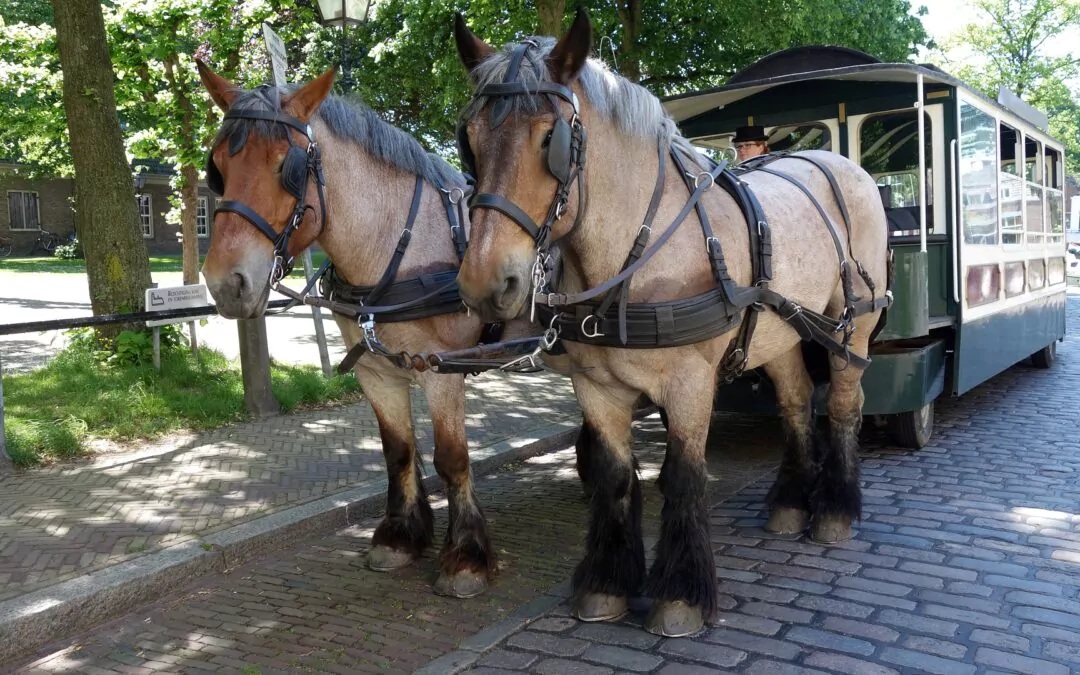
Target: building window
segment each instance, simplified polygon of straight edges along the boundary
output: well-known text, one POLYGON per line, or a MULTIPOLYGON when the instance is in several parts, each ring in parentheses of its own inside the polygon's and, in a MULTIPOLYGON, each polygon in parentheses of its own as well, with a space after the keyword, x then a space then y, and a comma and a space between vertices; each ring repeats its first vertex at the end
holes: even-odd
POLYGON ((197 203, 196 220, 196 233, 199 238, 205 238, 209 237, 210 228, 209 225, 209 210, 208 197, 198 197, 197 203))
POLYGON ((145 238, 153 238, 154 234, 154 227, 151 195, 145 194, 138 194, 137 197, 142 233, 145 238))
POLYGON ((11 230, 40 230, 39 196, 37 192, 27 191, 8 191, 9 225, 11 230))

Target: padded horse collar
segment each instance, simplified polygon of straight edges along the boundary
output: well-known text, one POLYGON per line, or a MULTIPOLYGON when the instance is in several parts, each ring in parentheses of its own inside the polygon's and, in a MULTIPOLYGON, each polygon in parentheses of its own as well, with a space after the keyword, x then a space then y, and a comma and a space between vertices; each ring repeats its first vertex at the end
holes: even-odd
MULTIPOLYGON (((578 184, 579 204, 574 226, 581 220, 585 202, 583 171, 585 159, 586 133, 579 117, 580 108, 577 96, 569 87, 550 81, 540 81, 530 86, 516 80, 522 63, 530 47, 537 47, 535 42, 526 40, 514 47, 506 73, 501 83, 488 84, 475 92, 473 98, 484 96, 491 97, 490 124, 493 130, 503 123, 512 109, 512 97, 544 95, 556 114, 556 122, 547 141, 545 165, 558 184, 555 195, 543 222, 537 225, 527 213, 507 198, 494 193, 475 193, 469 201, 470 212, 481 208, 496 210, 514 222, 535 240, 537 248, 537 260, 533 270, 534 291, 544 286, 545 277, 544 265, 547 255, 551 227, 565 214, 572 184, 576 180, 578 184), (569 122, 561 115, 558 104, 559 97, 570 104, 573 111, 569 122)), ((476 174, 474 156, 470 149, 464 121, 458 127, 458 146, 463 168, 473 178, 476 174)))
MULTIPOLYGON (((222 200, 213 212, 234 212, 253 225, 273 243, 275 260, 270 279, 271 286, 276 284, 291 272, 295 260, 288 250, 291 237, 300 227, 308 209, 315 209, 306 202, 306 188, 309 177, 313 177, 318 191, 320 206, 320 230, 325 227, 326 209, 324 190, 325 183, 320 152, 310 125, 282 111, 273 112, 253 110, 228 110, 225 115, 226 119, 247 119, 268 121, 297 130, 309 141, 306 149, 293 144, 292 137, 287 128, 286 137, 290 146, 282 163, 280 174, 282 188, 297 200, 288 220, 280 233, 252 208, 241 202, 233 200, 222 200)), ((212 149, 208 156, 206 170, 208 187, 221 196, 224 192, 224 184, 222 176, 213 161, 212 149)), ((229 151, 232 156, 241 150, 247 139, 247 129, 242 127, 229 138, 229 151)))

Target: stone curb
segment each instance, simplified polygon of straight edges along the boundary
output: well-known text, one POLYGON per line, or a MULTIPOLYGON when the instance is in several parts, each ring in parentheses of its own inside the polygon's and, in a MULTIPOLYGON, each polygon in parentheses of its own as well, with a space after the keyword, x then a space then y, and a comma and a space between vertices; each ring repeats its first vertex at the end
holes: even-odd
MULTIPOLYGON (((307 502, 207 535, 196 541, 188 541, 104 568, 98 571, 0 602, 0 665, 28 657, 37 649, 91 628, 172 593, 201 576, 222 571, 306 537, 325 534, 382 511, 386 487, 385 477, 380 482, 307 502)), ((474 476, 494 472, 504 465, 574 444, 581 421, 562 420, 532 431, 527 437, 504 440, 469 452, 474 476)), ((441 488, 441 480, 433 473, 423 479, 430 492, 441 488)), ((635 411, 634 419, 643 419, 657 410, 651 406, 635 411)), ((519 609, 532 611, 533 602, 519 609)))

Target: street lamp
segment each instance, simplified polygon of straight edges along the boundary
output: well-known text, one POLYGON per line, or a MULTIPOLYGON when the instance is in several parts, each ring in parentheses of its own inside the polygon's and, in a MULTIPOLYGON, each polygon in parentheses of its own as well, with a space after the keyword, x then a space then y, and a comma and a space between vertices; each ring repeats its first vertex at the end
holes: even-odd
POLYGON ((346 29, 347 25, 358 25, 366 21, 371 7, 377 0, 317 0, 317 6, 320 22, 327 26, 340 26, 342 33, 342 89, 345 94, 351 90, 352 80, 349 73, 348 44, 346 29))

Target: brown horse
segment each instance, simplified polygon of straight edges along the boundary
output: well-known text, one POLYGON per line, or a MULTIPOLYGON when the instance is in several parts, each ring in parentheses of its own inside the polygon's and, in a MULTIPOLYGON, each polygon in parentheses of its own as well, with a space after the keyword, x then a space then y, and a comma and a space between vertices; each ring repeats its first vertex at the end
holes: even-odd
MULTIPOLYGON (((201 271, 222 316, 240 319, 259 317, 265 310, 274 275, 281 276, 281 265, 316 241, 333 262, 334 273, 350 285, 371 288, 397 260, 397 280, 456 274, 464 239, 455 239, 447 198, 460 199, 464 178, 445 163, 424 151, 415 139, 382 120, 363 104, 328 95, 334 78, 333 70, 298 88, 261 87, 244 92, 199 62, 200 77, 211 98, 227 114, 209 154, 208 181, 225 198, 215 212, 211 244, 201 271), (411 237, 406 241, 402 229, 412 220, 411 237), (325 184, 322 189, 312 177, 322 174, 325 184), (394 256, 404 242, 404 256, 394 256), (309 163, 317 155, 322 167, 309 163)), ((378 419, 388 477, 387 512, 374 534, 368 565, 375 570, 391 570, 410 563, 433 541, 433 515, 421 478, 421 458, 416 448, 409 386, 417 382, 425 391, 434 426, 434 466, 448 489, 449 523, 441 553, 436 593, 468 598, 484 591, 497 565, 485 518, 474 492, 465 427, 464 375, 413 371, 377 354, 364 354, 352 367, 378 419)), ((483 326, 480 316, 466 313, 455 293, 448 303, 452 310, 410 320, 376 321, 375 336, 394 351, 433 353, 476 345, 483 326)), ((344 341, 350 348, 365 339, 357 319, 334 313, 344 341)), ((504 335, 535 334, 526 320, 507 322, 504 335)), ((467 235, 469 225, 466 215, 459 224, 467 235)))
POLYGON ((810 152, 779 158, 759 170, 734 174, 712 164, 681 136, 656 97, 589 58, 592 26, 581 11, 562 40, 539 36, 496 50, 474 35, 458 15, 455 27, 456 46, 476 92, 462 116, 459 138, 463 159, 475 172, 477 193, 472 199, 472 241, 459 272, 460 294, 468 306, 490 318, 516 316, 533 302, 545 325, 561 328, 587 432, 587 472, 593 495, 586 552, 575 573, 575 616, 588 622, 611 619, 627 612, 627 599, 640 591, 655 599, 645 628, 660 635, 681 636, 699 631, 716 609, 716 580, 707 520, 705 444, 719 372, 762 367, 774 384, 788 440, 778 477, 769 495, 771 533, 799 533, 809 526, 812 539, 829 543, 848 538, 861 511, 858 448, 864 370, 870 337, 892 297, 874 285, 888 279, 887 223, 874 181, 860 167, 838 154, 810 152), (642 392, 667 412, 669 439, 659 485, 665 501, 655 563, 646 574, 641 525, 641 494, 630 445, 631 407, 642 392), (829 349, 829 357, 828 434, 815 435, 811 404, 813 384, 804 360, 801 341, 811 338, 829 349), (672 300, 703 298, 723 308, 720 298, 739 309, 693 330, 673 319, 672 300), (543 254, 550 241, 562 243, 563 270, 557 293, 544 287, 543 254), (634 307, 647 307, 656 335, 625 328, 634 307), (744 208, 758 215, 749 228, 744 208), (602 310, 590 301, 608 297, 602 310))

